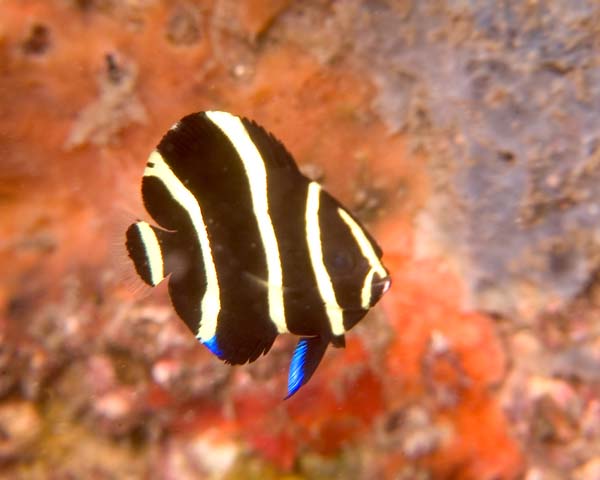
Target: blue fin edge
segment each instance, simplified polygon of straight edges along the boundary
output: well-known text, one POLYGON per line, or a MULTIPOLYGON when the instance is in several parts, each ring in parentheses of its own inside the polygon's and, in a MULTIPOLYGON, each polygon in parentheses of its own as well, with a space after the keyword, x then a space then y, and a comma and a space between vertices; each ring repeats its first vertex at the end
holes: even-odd
POLYGON ((290 366, 288 381, 288 393, 285 399, 290 397, 303 385, 305 376, 304 369, 308 347, 308 339, 301 339, 298 343, 294 351, 290 366))
POLYGON ((205 341, 201 341, 201 343, 207 347, 212 353, 218 357, 222 357, 223 353, 218 345, 216 335, 213 336, 213 337, 205 341))

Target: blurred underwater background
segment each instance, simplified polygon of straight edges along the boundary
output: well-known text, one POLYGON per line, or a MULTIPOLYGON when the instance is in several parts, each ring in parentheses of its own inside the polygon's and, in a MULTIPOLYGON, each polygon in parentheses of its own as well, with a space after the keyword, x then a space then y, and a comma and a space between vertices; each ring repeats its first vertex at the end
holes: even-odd
POLYGON ((340 0, 3 0, 0 9, 0 479, 369 479, 600 480, 600 124, 600 3, 592 1, 340 0), (294 338, 282 336, 269 354, 251 365, 225 366, 196 341, 170 307, 166 287, 140 288, 123 247, 126 225, 144 215, 139 184, 147 157, 165 131, 182 116, 199 110, 224 110, 255 119, 282 140, 308 176, 317 179, 363 221, 381 244, 394 284, 378 305, 347 336, 347 349, 330 349, 312 380, 291 399, 283 401, 294 338))

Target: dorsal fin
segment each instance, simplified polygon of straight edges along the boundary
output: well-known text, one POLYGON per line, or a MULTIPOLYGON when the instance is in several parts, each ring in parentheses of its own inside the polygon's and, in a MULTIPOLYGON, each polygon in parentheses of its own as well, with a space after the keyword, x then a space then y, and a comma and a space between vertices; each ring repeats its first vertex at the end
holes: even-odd
POLYGON ((283 168, 287 169, 291 172, 300 173, 292 155, 287 150, 283 144, 273 135, 255 122, 246 118, 241 118, 242 122, 253 142, 259 150, 267 168, 283 168))

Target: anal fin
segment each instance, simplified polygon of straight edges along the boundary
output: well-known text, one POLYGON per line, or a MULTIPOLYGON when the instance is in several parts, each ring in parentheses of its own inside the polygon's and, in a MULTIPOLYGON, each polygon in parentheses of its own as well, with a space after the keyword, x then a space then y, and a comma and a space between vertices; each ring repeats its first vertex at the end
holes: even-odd
POLYGON ((300 339, 294 352, 290 366, 288 381, 288 393, 286 399, 291 397, 302 386, 307 383, 314 373, 320 362, 324 354, 329 343, 329 339, 321 336, 315 337, 305 337, 300 339))

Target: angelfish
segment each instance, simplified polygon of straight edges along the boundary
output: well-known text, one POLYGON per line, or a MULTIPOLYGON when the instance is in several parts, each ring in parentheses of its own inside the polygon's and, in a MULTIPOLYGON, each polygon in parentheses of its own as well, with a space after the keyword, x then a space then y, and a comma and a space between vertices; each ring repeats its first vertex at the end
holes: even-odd
POLYGON ((381 260, 382 251, 360 222, 318 184, 301 174, 293 158, 280 141, 253 121, 220 111, 205 111, 185 116, 168 131, 148 158, 141 187, 144 204, 157 226, 139 220, 126 230, 126 247, 138 274, 148 285, 155 286, 168 276, 168 290, 174 309, 200 342, 219 358, 230 364, 252 362, 269 351, 278 334, 291 333, 300 337, 291 361, 286 399, 292 395, 311 378, 330 343, 337 347, 345 347, 345 335, 378 301, 391 285, 390 277, 381 260))

